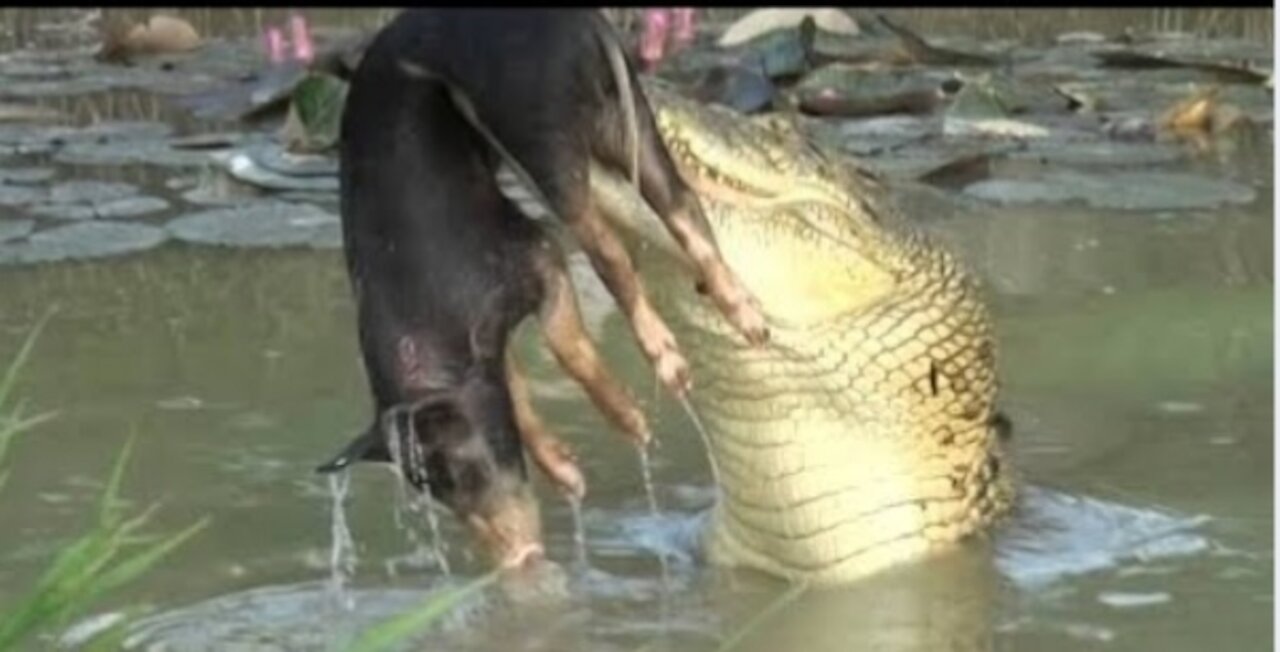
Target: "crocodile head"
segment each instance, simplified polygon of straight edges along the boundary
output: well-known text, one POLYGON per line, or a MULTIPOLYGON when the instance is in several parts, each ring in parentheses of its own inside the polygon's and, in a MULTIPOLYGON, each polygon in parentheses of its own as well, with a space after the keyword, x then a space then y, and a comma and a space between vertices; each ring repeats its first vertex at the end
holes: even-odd
POLYGON ((995 343, 978 284, 944 248, 905 227, 875 176, 810 141, 783 118, 750 119, 723 108, 694 103, 658 82, 645 82, 660 132, 684 177, 697 190, 725 258, 760 300, 772 326, 772 341, 764 348, 748 347, 692 285, 678 247, 624 177, 598 166, 592 169, 593 197, 629 242, 652 295, 681 342, 694 374, 693 402, 708 430, 712 468, 721 493, 705 538, 712 560, 821 584, 840 583, 947 548, 986 528, 1008 509, 1013 493, 996 410, 995 343))

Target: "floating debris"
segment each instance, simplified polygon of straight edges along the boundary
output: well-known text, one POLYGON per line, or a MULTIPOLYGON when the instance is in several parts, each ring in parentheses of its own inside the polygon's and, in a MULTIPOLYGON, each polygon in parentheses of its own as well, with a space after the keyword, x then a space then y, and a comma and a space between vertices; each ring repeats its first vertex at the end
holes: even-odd
POLYGON ((1166 592, 1135 593, 1114 591, 1109 591, 1098 594, 1097 598, 1099 602, 1108 606, 1121 609, 1144 607, 1167 603, 1172 600, 1172 596, 1166 592))

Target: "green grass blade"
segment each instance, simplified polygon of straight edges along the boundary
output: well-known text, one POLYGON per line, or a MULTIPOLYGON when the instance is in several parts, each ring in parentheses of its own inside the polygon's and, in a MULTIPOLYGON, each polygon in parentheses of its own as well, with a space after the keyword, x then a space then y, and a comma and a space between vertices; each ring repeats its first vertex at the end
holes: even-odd
POLYGON ((10 363, 3 377, 0 381, 0 413, 3 413, 20 370, 25 364, 40 333, 57 309, 53 307, 40 319, 32 330, 14 358, 10 363))
POLYGON ((27 418, 22 418, 19 411, 15 411, 7 415, 0 415, 0 461, 2 461, 7 453, 8 447, 13 438, 20 433, 33 428, 57 416, 56 412, 51 411, 27 418))
POLYGON ((119 503, 119 489, 122 482, 124 469, 132 452, 132 448, 136 437, 136 432, 127 439, 125 444, 118 456, 104 490, 99 507, 99 524, 105 526, 116 521, 120 518, 118 511, 119 503))
POLYGON ((73 613, 95 600, 103 594, 129 582, 146 573, 160 561, 208 525, 211 519, 206 517, 178 533, 167 538, 126 560, 113 565, 109 570, 97 576, 68 606, 68 614, 73 613))
POLYGON ((432 596, 422 604, 403 614, 382 622, 365 631, 363 635, 344 651, 346 652, 380 652, 392 646, 403 642, 432 625, 462 601, 493 583, 499 576, 498 571, 493 571, 472 581, 461 587, 432 596))

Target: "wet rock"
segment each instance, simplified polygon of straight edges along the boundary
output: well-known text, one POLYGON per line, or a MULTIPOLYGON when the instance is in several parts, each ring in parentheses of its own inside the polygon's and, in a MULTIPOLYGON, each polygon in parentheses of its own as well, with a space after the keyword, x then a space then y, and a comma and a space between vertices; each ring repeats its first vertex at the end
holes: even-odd
POLYGON ((141 251, 158 246, 168 238, 163 229, 140 224, 103 221, 93 221, 75 224, 35 233, 25 239, 0 244, 0 264, 24 264, 108 257, 141 251))
POLYGON ((1116 172, 1105 176, 1063 171, 1030 180, 987 180, 968 186, 964 191, 969 195, 997 203, 1006 204, 1082 201, 1096 208, 1135 211, 1167 211, 1215 208, 1227 204, 1248 204, 1258 196, 1252 187, 1231 181, 1178 173, 1140 172, 1116 172))
POLYGON ((795 29, 807 18, 811 18, 819 30, 847 37, 856 36, 860 33, 857 22, 843 11, 833 8, 768 8, 754 10, 737 20, 723 33, 716 43, 721 47, 735 47, 774 32, 795 29))
POLYGON ((276 247, 309 246, 319 248, 335 248, 341 244, 340 223, 337 217, 313 205, 270 201, 207 211, 175 219, 166 227, 174 237, 183 241, 200 244, 245 247, 276 247))
POLYGON ((945 98, 944 89, 955 80, 945 73, 906 71, 874 71, 842 64, 833 64, 815 71, 804 78, 794 89, 802 110, 813 114, 849 117, 858 117, 899 113, 920 114, 931 113, 945 98))
POLYGON ((25 237, 34 229, 35 221, 28 219, 0 219, 0 243, 25 237))
POLYGON ((125 62, 141 56, 187 52, 198 48, 202 43, 200 36, 190 23, 180 18, 164 15, 153 15, 143 22, 135 24, 116 23, 108 26, 104 34, 102 46, 97 56, 98 60, 114 62, 125 62))
POLYGON ((745 114, 756 113, 770 108, 773 104, 776 94, 776 88, 767 75, 755 68, 738 64, 733 64, 714 68, 706 73, 698 82, 693 92, 695 98, 703 102, 723 105, 745 114))

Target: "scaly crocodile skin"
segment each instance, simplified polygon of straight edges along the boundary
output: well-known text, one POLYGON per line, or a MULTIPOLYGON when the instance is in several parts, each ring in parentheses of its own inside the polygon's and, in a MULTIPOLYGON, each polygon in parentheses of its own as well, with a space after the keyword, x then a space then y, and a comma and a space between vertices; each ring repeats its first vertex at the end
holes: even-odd
POLYGON ((996 349, 989 316, 976 281, 947 250, 902 225, 878 179, 806 140, 782 119, 751 120, 722 108, 692 103, 653 81, 646 85, 663 136, 683 173, 698 191, 725 258, 760 299, 773 327, 771 345, 749 348, 693 286, 679 264, 674 243, 623 177, 596 167, 592 173, 594 195, 629 240, 655 300, 678 337, 694 373, 693 403, 708 429, 713 461, 721 493, 705 538, 711 560, 823 585, 845 582, 952 545, 994 523, 1011 505, 1014 488, 996 424, 996 349))

